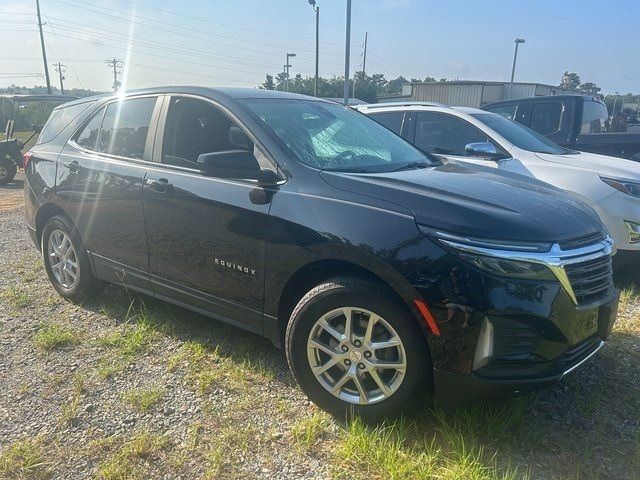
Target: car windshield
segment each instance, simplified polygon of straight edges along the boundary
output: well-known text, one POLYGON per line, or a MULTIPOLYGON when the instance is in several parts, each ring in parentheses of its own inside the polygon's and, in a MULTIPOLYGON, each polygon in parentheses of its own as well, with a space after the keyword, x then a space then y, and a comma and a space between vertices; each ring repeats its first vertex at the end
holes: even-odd
POLYGON ((500 115, 491 113, 483 113, 481 114, 472 114, 473 117, 482 122, 517 147, 529 151, 539 153, 562 155, 574 152, 558 145, 536 132, 514 121, 508 119, 500 115))
POLYGON ((423 153, 383 126, 361 114, 336 103, 293 99, 246 99, 241 102, 250 109, 278 139, 281 143, 293 156, 306 165, 322 170, 345 171, 368 173, 385 172, 407 168, 417 168, 438 164, 437 160, 423 153))

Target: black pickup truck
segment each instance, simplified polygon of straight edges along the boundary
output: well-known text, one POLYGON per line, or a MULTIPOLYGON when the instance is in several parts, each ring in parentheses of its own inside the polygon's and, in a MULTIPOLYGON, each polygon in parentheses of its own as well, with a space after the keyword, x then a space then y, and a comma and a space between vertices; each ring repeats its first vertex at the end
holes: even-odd
POLYGON ((596 153, 640 161, 640 127, 621 125, 617 122, 610 122, 606 105, 596 97, 581 95, 558 95, 508 100, 487 104, 483 109, 512 119, 544 135, 558 144, 571 149, 596 153))

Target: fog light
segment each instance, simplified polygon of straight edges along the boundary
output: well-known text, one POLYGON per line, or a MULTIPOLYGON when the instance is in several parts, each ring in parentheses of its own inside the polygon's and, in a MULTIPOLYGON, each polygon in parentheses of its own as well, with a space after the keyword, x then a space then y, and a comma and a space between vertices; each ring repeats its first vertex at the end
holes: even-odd
POLYGON ((629 221, 624 221, 625 226, 629 235, 630 243, 635 243, 640 242, 640 224, 629 221))
POLYGON ((473 370, 476 370, 487 364, 493 353, 494 343, 494 327, 487 317, 485 317, 481 326, 480 333, 475 353, 473 365, 473 370))

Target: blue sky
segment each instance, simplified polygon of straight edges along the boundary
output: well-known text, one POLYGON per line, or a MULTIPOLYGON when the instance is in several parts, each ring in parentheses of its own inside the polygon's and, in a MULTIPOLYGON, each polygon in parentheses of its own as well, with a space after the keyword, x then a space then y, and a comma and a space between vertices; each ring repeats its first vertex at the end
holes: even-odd
MULTIPOLYGON (((462 0, 353 0, 351 52, 352 72, 361 67, 364 33, 369 32, 367 71, 384 73, 388 79, 397 76, 481 80, 507 80, 510 74, 515 36, 527 39, 520 51, 515 80, 556 84, 565 70, 578 72, 584 81, 596 82, 606 92, 640 92, 640 0, 599 1, 585 0, 550 1, 462 0)), ((295 53, 291 74, 313 75, 314 53, 314 13, 306 0, 167 1, 141 0, 41 0, 49 64, 59 61, 67 65, 66 86, 109 90, 112 80, 104 59, 116 57, 126 61, 126 85, 131 88, 153 85, 184 84, 255 86, 263 81, 265 74, 281 72, 287 51, 295 53)), ((32 76, 42 72, 33 0, 0 0, 0 84, 44 84, 44 79, 32 76)), ((317 0, 321 14, 321 76, 341 75, 344 68, 345 0, 317 0)), ((52 81, 58 78, 51 68, 52 81)))

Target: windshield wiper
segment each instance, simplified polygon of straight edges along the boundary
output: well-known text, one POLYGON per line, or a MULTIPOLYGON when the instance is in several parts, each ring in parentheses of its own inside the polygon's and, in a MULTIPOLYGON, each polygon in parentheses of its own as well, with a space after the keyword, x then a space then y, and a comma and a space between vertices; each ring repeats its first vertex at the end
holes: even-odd
POLYGON ((391 172, 395 172, 399 171, 417 169, 425 168, 433 166, 433 163, 426 162, 422 161, 418 161, 414 162, 411 162, 403 165, 397 168, 391 170, 391 172))
POLYGON ((335 168, 323 169, 326 171, 332 172, 353 173, 373 173, 369 170, 364 168, 358 167, 347 167, 343 168, 335 168))

